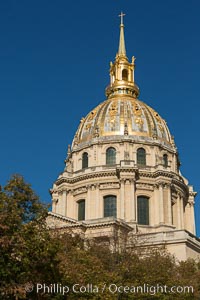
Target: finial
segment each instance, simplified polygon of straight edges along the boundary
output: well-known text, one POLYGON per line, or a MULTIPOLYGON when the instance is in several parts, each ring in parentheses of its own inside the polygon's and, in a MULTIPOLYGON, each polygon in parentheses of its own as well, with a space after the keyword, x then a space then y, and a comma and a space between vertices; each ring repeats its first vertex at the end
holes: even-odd
POLYGON ((69 143, 68 148, 68 152, 67 150, 68 157, 71 153, 71 147, 69 143))
POLYGON ((123 22, 123 18, 125 15, 122 11, 121 14, 119 16, 121 19, 121 24, 119 25, 124 25, 123 22))
POLYGON ((126 56, 125 40, 124 35, 124 29, 123 18, 125 15, 122 11, 121 14, 118 16, 121 18, 120 29, 120 35, 119 46, 118 55, 121 55, 126 56))

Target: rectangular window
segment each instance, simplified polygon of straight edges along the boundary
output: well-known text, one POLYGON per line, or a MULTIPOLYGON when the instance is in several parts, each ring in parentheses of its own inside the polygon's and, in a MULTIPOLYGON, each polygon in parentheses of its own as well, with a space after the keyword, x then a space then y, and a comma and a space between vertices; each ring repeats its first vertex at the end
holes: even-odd
POLYGON ((141 196, 140 195, 137 199, 137 210, 138 220, 138 224, 145 225, 149 225, 149 198, 141 196))
POLYGON ((110 216, 116 217, 116 196, 111 196, 113 195, 104 197, 104 217, 112 217, 110 216))
POLYGON ((116 149, 111 147, 107 149, 106 154, 106 165, 112 165, 116 164, 116 149))
POLYGON ((141 166, 146 166, 146 154, 145 149, 141 148, 140 147, 137 151, 137 164, 141 166))
POLYGON ((85 220, 85 200, 82 200, 78 202, 78 221, 85 220))

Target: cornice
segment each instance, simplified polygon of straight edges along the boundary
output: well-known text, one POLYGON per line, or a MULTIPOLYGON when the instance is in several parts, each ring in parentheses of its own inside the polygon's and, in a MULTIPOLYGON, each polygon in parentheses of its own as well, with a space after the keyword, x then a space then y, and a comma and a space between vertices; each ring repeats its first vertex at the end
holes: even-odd
POLYGON ((111 226, 116 226, 121 227, 127 230, 132 231, 133 229, 132 227, 127 224, 127 223, 120 219, 115 219, 106 221, 105 219, 103 220, 99 220, 97 219, 95 223, 88 221, 81 221, 81 222, 55 213, 49 212, 48 215, 53 218, 68 222, 72 223, 70 224, 62 225, 61 224, 60 229, 69 228, 91 228, 89 229, 95 228, 99 228, 111 226))
POLYGON ((185 194, 188 198, 189 194, 189 189, 187 185, 182 181, 176 180, 178 179, 173 178, 172 181, 172 185, 174 184, 175 186, 180 188, 181 192, 184 191, 185 194))
POLYGON ((90 179, 96 178, 117 176, 116 171, 117 170, 112 170, 114 171, 102 171, 88 174, 84 174, 73 178, 68 178, 64 177, 57 179, 58 180, 54 183, 58 186, 62 184, 63 183, 67 183, 71 184, 90 179))
POLYGON ((157 170, 153 172, 147 170, 143 170, 139 169, 139 177, 144 177, 155 178, 153 179, 160 177, 173 178, 175 178, 173 177, 178 175, 175 173, 162 170, 157 170))
POLYGON ((75 147, 73 147, 71 154, 79 152, 84 150, 85 149, 90 148, 96 145, 103 145, 112 143, 113 144, 117 144, 126 142, 133 143, 136 145, 142 145, 153 146, 158 147, 164 150, 166 150, 173 154, 176 154, 177 152, 176 148, 170 144, 169 143, 165 143, 159 140, 155 140, 151 138, 147 138, 144 140, 139 140, 137 136, 127 135, 112 135, 114 136, 97 137, 87 142, 83 142, 79 144, 75 147))
MULTIPOLYGON (((122 178, 126 179, 126 174, 128 175, 127 180, 129 176, 132 174, 136 183, 139 178, 141 180, 147 178, 154 180, 156 180, 156 182, 152 182, 152 184, 159 184, 157 185, 163 184, 164 186, 173 184, 186 192, 187 196, 188 194, 188 188, 183 181, 182 177, 175 173, 163 170, 157 170, 153 172, 152 171, 144 170, 139 169, 135 167, 118 167, 117 165, 116 169, 109 170, 107 171, 105 170, 97 172, 92 172, 87 174, 83 174, 75 177, 62 177, 57 179, 56 183, 57 187, 60 186, 65 183, 72 185, 76 183, 87 182, 85 181, 99 178, 97 179, 108 177, 115 177, 116 181, 117 179, 121 180, 122 178), (165 182, 164 178, 168 180, 168 182, 165 182), (160 181, 157 181, 159 178, 160 177, 160 181)), ((51 191, 52 194, 56 192, 58 192, 59 191, 55 189, 51 191)), ((80 192, 83 192, 82 187, 80 192)), ((66 190, 65 187, 64 190, 66 190)), ((96 184, 98 183, 93 183, 96 184)))
POLYGON ((53 217, 51 218, 57 219, 68 222, 76 224, 74 223, 77 223, 77 221, 68 217, 55 213, 51 212, 48 212, 48 216, 53 217))

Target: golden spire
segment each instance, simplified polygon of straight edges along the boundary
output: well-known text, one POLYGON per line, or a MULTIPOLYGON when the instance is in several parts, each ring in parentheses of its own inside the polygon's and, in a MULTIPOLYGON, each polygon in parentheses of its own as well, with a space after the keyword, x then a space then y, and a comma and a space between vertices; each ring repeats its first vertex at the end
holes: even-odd
POLYGON ((121 55, 126 56, 125 40, 124 35, 124 29, 123 18, 125 15, 122 11, 121 14, 118 16, 121 18, 120 29, 120 35, 119 44, 118 55, 121 55))
POLYGON ((134 81, 135 57, 132 57, 132 61, 130 63, 128 60, 126 53, 125 43, 123 18, 125 15, 122 11, 119 17, 121 18, 120 29, 119 49, 115 59, 114 63, 110 62, 110 84, 106 89, 106 94, 107 98, 122 96, 128 96, 136 98, 139 94, 139 89, 135 83, 134 81))

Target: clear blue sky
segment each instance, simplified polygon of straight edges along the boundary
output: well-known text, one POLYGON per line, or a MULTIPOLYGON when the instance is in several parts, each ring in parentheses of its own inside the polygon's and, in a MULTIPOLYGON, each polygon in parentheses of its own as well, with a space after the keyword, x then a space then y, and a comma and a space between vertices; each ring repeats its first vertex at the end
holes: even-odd
MULTIPOLYGON (((136 55, 136 81, 140 88, 140 99, 157 110, 166 121, 175 139, 179 151, 182 164, 181 170, 183 175, 189 179, 190 184, 194 185, 196 191, 200 192, 199 168, 200 152, 200 99, 199 95, 200 81, 200 0, 170 0, 166 1, 154 0, 117 0, 86 1, 46 0, 7 0, 0 2, 0 99, 1 103, 0 132, 1 147, 0 156, 0 183, 4 185, 12 173, 20 173, 30 182, 43 201, 50 202, 50 197, 48 191, 59 174, 63 169, 68 145, 71 141, 81 118, 87 114, 90 110, 105 99, 104 88, 109 84, 109 62, 114 59, 118 47, 119 27, 118 15, 122 9, 126 14, 125 21, 125 36, 128 56, 136 55)), ((200 236, 200 195, 196 196, 196 214, 198 234, 200 236)))

